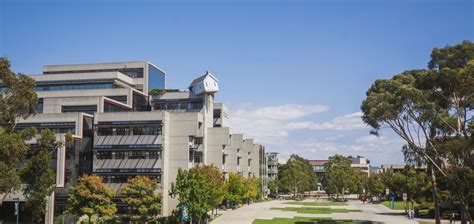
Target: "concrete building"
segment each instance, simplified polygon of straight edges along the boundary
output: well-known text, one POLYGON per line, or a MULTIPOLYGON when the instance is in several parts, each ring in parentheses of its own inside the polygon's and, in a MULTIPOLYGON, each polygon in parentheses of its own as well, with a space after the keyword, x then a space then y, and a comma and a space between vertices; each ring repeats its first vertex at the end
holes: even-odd
POLYGON ((351 167, 362 171, 363 172, 367 173, 368 176, 370 176, 371 167, 370 165, 370 161, 364 157, 362 156, 358 156, 354 157, 350 156, 347 158, 351 159, 351 167))
POLYGON ((322 189, 322 180, 326 171, 325 168, 325 164, 330 160, 308 160, 308 161, 312 167, 313 173, 316 175, 318 183, 318 191, 321 191, 322 189))
POLYGON ((268 152, 270 153, 266 153, 268 169, 267 171, 268 173, 268 181, 276 181, 278 178, 278 153, 274 152, 268 152))
MULTIPOLYGON (((84 174, 100 175, 109 186, 118 191, 130 176, 145 175, 157 179, 161 184, 163 194, 162 205, 162 216, 169 216, 179 201, 168 196, 171 185, 175 180, 178 169, 187 169, 200 165, 215 165, 223 171, 225 177, 232 172, 238 173, 245 177, 262 178, 262 187, 265 191, 267 173, 266 166, 265 147, 256 143, 251 139, 245 139, 243 134, 231 133, 228 120, 229 112, 224 104, 214 102, 214 96, 219 90, 218 79, 208 72, 191 82, 186 91, 168 90, 158 95, 151 96, 147 93, 154 88, 165 89, 165 72, 149 62, 126 62, 116 63, 44 66, 42 75, 31 75, 37 82, 36 90, 39 99, 36 115, 20 121, 17 128, 36 127, 40 129, 51 128, 58 136, 58 140, 64 139, 64 133, 72 133, 75 140, 57 153, 57 189, 52 197, 47 216, 52 220, 52 213, 62 213, 67 201, 67 187, 77 183, 77 177, 84 174)), ((126 205, 116 201, 120 211, 126 211, 126 205)))
MULTIPOLYGON (((404 164, 385 164, 381 165, 381 172, 403 172, 408 165, 404 164)), ((413 168, 414 168, 419 171, 427 171, 427 167, 425 165, 423 166, 414 166, 416 167, 410 166, 413 168)))

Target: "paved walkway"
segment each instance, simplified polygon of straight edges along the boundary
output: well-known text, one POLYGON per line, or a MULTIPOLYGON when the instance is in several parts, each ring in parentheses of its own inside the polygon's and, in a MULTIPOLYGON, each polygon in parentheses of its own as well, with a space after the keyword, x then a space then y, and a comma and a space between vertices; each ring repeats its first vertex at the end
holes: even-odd
MULTIPOLYGON (((303 217, 330 217, 334 219, 370 220, 375 223, 398 224, 415 224, 419 222, 407 219, 404 215, 402 211, 395 211, 379 204, 364 204, 359 201, 351 201, 347 206, 329 206, 336 208, 358 209, 363 212, 338 213, 328 214, 306 214, 287 211, 273 210, 269 209, 273 207, 301 207, 298 205, 283 204, 288 201, 277 201, 272 201, 252 204, 248 206, 244 206, 238 209, 234 210, 221 211, 222 215, 213 221, 212 224, 251 224, 254 219, 271 219, 275 217, 288 218, 292 218, 296 216, 303 217)), ((307 200, 311 202, 315 200, 307 200)))

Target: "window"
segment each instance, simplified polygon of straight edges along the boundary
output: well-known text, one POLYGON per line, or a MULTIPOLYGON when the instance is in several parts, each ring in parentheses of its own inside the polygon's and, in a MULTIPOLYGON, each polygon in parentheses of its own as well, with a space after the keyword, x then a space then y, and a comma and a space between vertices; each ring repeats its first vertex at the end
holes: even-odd
POLYGON ((157 88, 164 89, 165 87, 165 74, 156 68, 150 65, 148 65, 148 77, 149 81, 148 82, 150 86, 150 89, 157 88))
POLYGON ((121 127, 99 127, 97 132, 98 136, 106 136, 125 135, 160 135, 162 134, 162 130, 161 126, 153 127, 136 127, 125 126, 121 127))
POLYGON ((62 113, 75 112, 82 112, 90 114, 95 114, 93 113, 97 112, 97 105, 80 105, 76 106, 63 106, 61 107, 61 111, 62 113))
POLYGON ((239 167, 240 163, 241 157, 237 157, 237 164, 239 167))
POLYGON ((56 85, 52 84, 45 84, 37 83, 37 85, 34 89, 36 90, 34 91, 57 91, 74 90, 95 89, 106 89, 117 88, 121 88, 121 87, 112 83, 100 83, 80 84, 60 84, 56 85))
POLYGON ((226 162, 226 156, 224 153, 222 156, 222 164, 224 165, 226 162))
POLYGON ((115 159, 125 159, 126 155, 126 153, 124 152, 115 152, 115 159))
POLYGON ((98 160, 99 159, 101 160, 104 159, 112 159, 112 152, 97 152, 96 156, 98 160))
POLYGON ((39 98, 37 103, 34 106, 36 113, 43 113, 43 108, 44 102, 43 98, 39 98))
POLYGON ((161 159, 161 152, 157 151, 150 151, 152 152, 148 152, 148 158, 151 159, 161 159))
POLYGON ((127 158, 132 159, 146 159, 146 152, 140 151, 136 152, 129 152, 129 157, 127 158))
POLYGON ((110 103, 107 101, 105 101, 104 104, 104 112, 124 112, 131 111, 131 109, 124 106, 120 106, 116 104, 110 103))
POLYGON ((106 97, 117 101, 122 103, 127 104, 127 96, 125 95, 121 95, 123 96, 106 96, 106 97))

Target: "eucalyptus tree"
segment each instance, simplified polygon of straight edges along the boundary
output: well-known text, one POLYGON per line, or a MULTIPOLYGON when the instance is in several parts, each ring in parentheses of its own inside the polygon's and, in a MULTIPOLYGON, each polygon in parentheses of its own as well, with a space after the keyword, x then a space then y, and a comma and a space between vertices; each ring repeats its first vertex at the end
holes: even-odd
MULTIPOLYGON (((440 218, 437 194, 436 177, 438 173, 444 178, 449 178, 454 185, 456 181, 447 171, 446 167, 459 166, 469 169, 473 169, 472 158, 472 147, 468 147, 472 138, 472 132, 469 128, 473 123, 474 95, 474 44, 466 40, 459 45, 433 50, 428 70, 409 70, 397 75, 390 79, 376 81, 368 90, 366 99, 362 103, 363 121, 373 127, 372 134, 378 135, 381 128, 390 128, 405 141, 404 152, 408 161, 415 159, 421 163, 426 163, 431 174, 432 190, 432 195, 435 206, 436 223, 440 223, 440 218), (457 148, 463 152, 461 156, 453 156, 452 150, 443 150, 441 143, 450 142, 456 139, 463 139, 465 147, 457 148), (454 158, 449 159, 449 155, 454 158)), ((455 193, 463 208, 463 221, 472 220, 467 211, 469 199, 459 193, 455 193)), ((458 181, 457 185, 465 184, 458 181)))

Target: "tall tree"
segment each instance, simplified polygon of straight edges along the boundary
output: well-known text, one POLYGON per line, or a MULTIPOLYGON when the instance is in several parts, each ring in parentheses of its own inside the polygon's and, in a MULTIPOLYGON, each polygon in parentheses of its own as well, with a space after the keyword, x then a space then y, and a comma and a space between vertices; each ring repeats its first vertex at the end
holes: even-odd
MULTIPOLYGON (((437 195, 436 177, 438 173, 443 177, 450 177, 445 169, 447 161, 436 142, 441 137, 460 137, 464 139, 472 138, 468 131, 469 124, 473 122, 472 113, 474 106, 473 94, 474 90, 473 66, 474 52, 474 44, 469 41, 465 41, 459 45, 433 50, 429 64, 429 70, 417 70, 407 71, 388 80, 377 80, 368 91, 366 99, 362 102, 363 120, 374 128, 372 133, 377 134, 381 127, 389 127, 408 144, 404 148, 406 155, 415 155, 419 161, 427 163, 431 176, 433 199, 435 206, 436 223, 440 223, 440 216, 437 195)), ((463 207, 464 221, 471 219, 467 210, 469 200, 462 195, 456 194, 463 207)), ((463 159, 463 167, 469 167, 468 160, 463 159)))
POLYGON ((152 220, 161 213, 161 196, 158 192, 159 188, 159 185, 155 179, 151 179, 145 176, 138 176, 129 179, 126 185, 123 186, 120 192, 126 198, 121 198, 122 202, 126 203, 130 206, 132 214, 140 215, 144 217, 143 221, 152 220))
POLYGON ((55 171, 51 168, 52 160, 52 154, 57 150, 60 145, 56 140, 54 133, 50 129, 45 129, 37 139, 37 143, 31 147, 26 156, 26 162, 21 171, 22 182, 25 184, 23 191, 26 198, 26 205, 32 210, 32 218, 35 220, 40 220, 44 217, 47 201, 46 197, 50 195, 54 191, 55 177, 55 171))
POLYGON ((208 183, 210 192, 209 193, 210 195, 209 199, 210 199, 209 203, 212 208, 216 208, 219 204, 221 204, 224 199, 226 191, 227 191, 227 185, 225 184, 224 177, 220 169, 213 165, 209 166, 202 166, 201 168, 201 172, 204 176, 208 183))
POLYGON ((197 221, 199 223, 206 218, 207 212, 213 208, 213 203, 215 198, 212 198, 217 194, 212 193, 209 175, 205 173, 204 169, 208 169, 201 167, 195 167, 188 170, 179 169, 176 181, 172 183, 171 189, 169 193, 170 196, 178 198, 179 202, 178 207, 180 207, 184 205, 188 206, 188 211, 190 216, 193 221, 197 221))
POLYGON ((282 165, 279 169, 279 181, 282 188, 287 190, 293 193, 294 197, 296 198, 298 194, 310 189, 312 184, 316 186, 316 176, 312 173, 312 169, 308 161, 298 155, 292 154, 286 164, 282 165))
POLYGON ((112 199, 116 193, 112 189, 106 186, 106 185, 99 176, 89 175, 84 175, 78 178, 78 185, 71 187, 67 206, 66 213, 81 216, 86 214, 89 218, 89 223, 91 222, 91 218, 93 215, 102 216, 111 216, 115 214, 117 210, 116 206, 112 199))
POLYGON ((243 203, 243 200, 247 191, 245 184, 245 180, 243 177, 236 173, 230 173, 229 176, 228 180, 226 181, 227 189, 228 187, 227 192, 225 198, 230 201, 232 202, 239 203, 243 203))
MULTIPOLYGON (((20 175, 19 173, 20 163, 24 158, 28 150, 28 145, 24 142, 34 136, 35 131, 31 129, 20 131, 13 131, 19 118, 26 118, 34 113, 34 105, 37 101, 36 93, 32 90, 35 85, 34 80, 24 75, 17 75, 11 71, 9 61, 5 58, 0 58, 0 83, 3 87, 0 91, 2 96, 0 99, 0 193, 6 197, 10 192, 18 190, 21 185, 20 175)), ((0 204, 2 203, 4 198, 0 198, 0 204)))
POLYGON ((326 192, 331 195, 335 195, 337 201, 340 196, 344 197, 346 190, 347 192, 354 183, 354 178, 353 171, 350 165, 351 161, 350 159, 341 155, 337 155, 330 157, 329 161, 325 164, 325 168, 326 172, 323 181, 323 185, 326 192))

